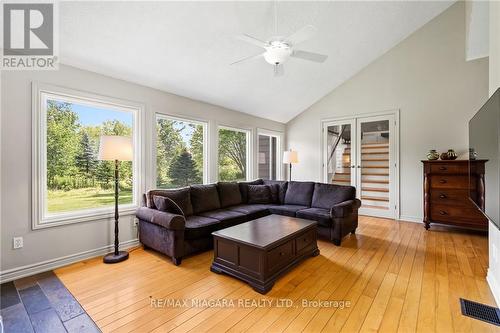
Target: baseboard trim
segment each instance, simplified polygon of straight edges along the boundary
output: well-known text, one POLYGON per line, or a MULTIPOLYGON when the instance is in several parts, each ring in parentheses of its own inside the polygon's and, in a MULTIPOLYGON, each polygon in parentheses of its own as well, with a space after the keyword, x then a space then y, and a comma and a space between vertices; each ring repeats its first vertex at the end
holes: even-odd
POLYGON ((401 215, 400 218, 401 221, 403 221, 417 223, 422 223, 422 219, 421 217, 409 216, 405 215, 401 215))
MULTIPOLYGON (((2 283, 14 280, 36 274, 55 269, 70 264, 87 259, 103 255, 109 252, 113 249, 114 245, 108 245, 106 246, 70 255, 44 261, 28 265, 18 267, 0 272, 0 283, 2 283)), ((140 244, 138 239, 134 239, 126 241, 120 243, 120 248, 125 249, 137 246, 140 244)))
POLYGON ((500 304, 500 286, 497 279, 495 278, 490 269, 489 268, 487 274, 486 279, 487 281, 494 298, 497 305, 498 307, 500 304))

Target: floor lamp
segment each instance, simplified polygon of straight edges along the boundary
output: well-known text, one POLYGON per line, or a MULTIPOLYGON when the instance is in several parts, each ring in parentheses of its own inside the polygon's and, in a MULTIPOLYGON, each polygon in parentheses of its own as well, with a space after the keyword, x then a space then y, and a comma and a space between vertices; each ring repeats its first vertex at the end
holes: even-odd
POLYGON ((114 252, 108 254, 103 257, 103 263, 117 263, 128 259, 129 255, 128 251, 119 251, 119 226, 118 228, 119 220, 118 204, 119 194, 119 165, 120 161, 131 161, 133 157, 133 149, 132 140, 130 137, 116 136, 100 136, 99 157, 98 155, 99 160, 107 160, 114 161, 115 168, 114 173, 115 206, 114 217, 115 221, 114 236, 114 252))
POLYGON ((289 180, 291 181, 292 164, 295 164, 299 162, 298 158, 298 154, 297 151, 294 151, 290 149, 289 151, 284 151, 283 158, 283 163, 285 164, 289 164, 289 180))

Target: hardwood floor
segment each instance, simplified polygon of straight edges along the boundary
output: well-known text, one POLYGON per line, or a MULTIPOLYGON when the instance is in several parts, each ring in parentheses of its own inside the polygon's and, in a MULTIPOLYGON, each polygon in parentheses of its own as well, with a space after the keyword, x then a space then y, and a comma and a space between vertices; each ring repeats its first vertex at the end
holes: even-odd
POLYGON ((242 331, 255 332, 355 332, 359 331, 402 332, 494 332, 500 330, 496 327, 461 315, 459 301, 461 297, 495 306, 495 302, 485 279, 488 262, 487 238, 485 234, 472 234, 454 229, 433 226, 427 232, 421 224, 366 217, 360 217, 360 225, 356 235, 349 235, 339 248, 326 241, 319 241, 321 254, 304 262, 280 279, 266 296, 256 293, 246 284, 230 277, 209 272, 209 268, 213 253, 208 252, 184 259, 181 266, 174 266, 168 258, 151 251, 144 251, 141 247, 130 252, 130 260, 114 265, 105 265, 97 258, 74 264, 57 270, 56 274, 77 299, 103 332, 206 332, 242 331), (350 302, 350 307, 302 307, 302 300, 334 300, 350 302), (150 306, 159 299, 188 300, 188 306, 150 306), (259 301, 266 300, 274 301, 273 306, 245 307, 238 303, 238 299, 259 301), (219 301, 226 300, 228 307, 191 303, 191 299, 219 301), (293 300, 293 307, 280 307, 276 302, 281 299, 293 300))

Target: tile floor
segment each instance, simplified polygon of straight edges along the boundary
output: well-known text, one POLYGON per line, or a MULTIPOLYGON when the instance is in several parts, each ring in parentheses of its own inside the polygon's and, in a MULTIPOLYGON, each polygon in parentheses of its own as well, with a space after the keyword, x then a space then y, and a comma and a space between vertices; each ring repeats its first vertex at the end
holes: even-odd
POLYGON ((85 312, 80 305, 52 271, 39 274, 0 285, 0 309, 1 321, 4 333, 27 333, 31 332, 40 333, 70 333, 77 332, 82 333, 101 332, 92 320, 85 312))

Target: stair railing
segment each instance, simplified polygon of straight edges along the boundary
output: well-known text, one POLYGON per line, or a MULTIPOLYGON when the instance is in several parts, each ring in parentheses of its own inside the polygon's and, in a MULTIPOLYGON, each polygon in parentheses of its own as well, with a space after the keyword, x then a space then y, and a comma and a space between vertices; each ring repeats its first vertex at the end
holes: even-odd
POLYGON ((339 143, 347 126, 343 125, 341 125, 341 129, 340 133, 335 142, 332 150, 328 159, 327 165, 329 165, 333 157, 339 143))

